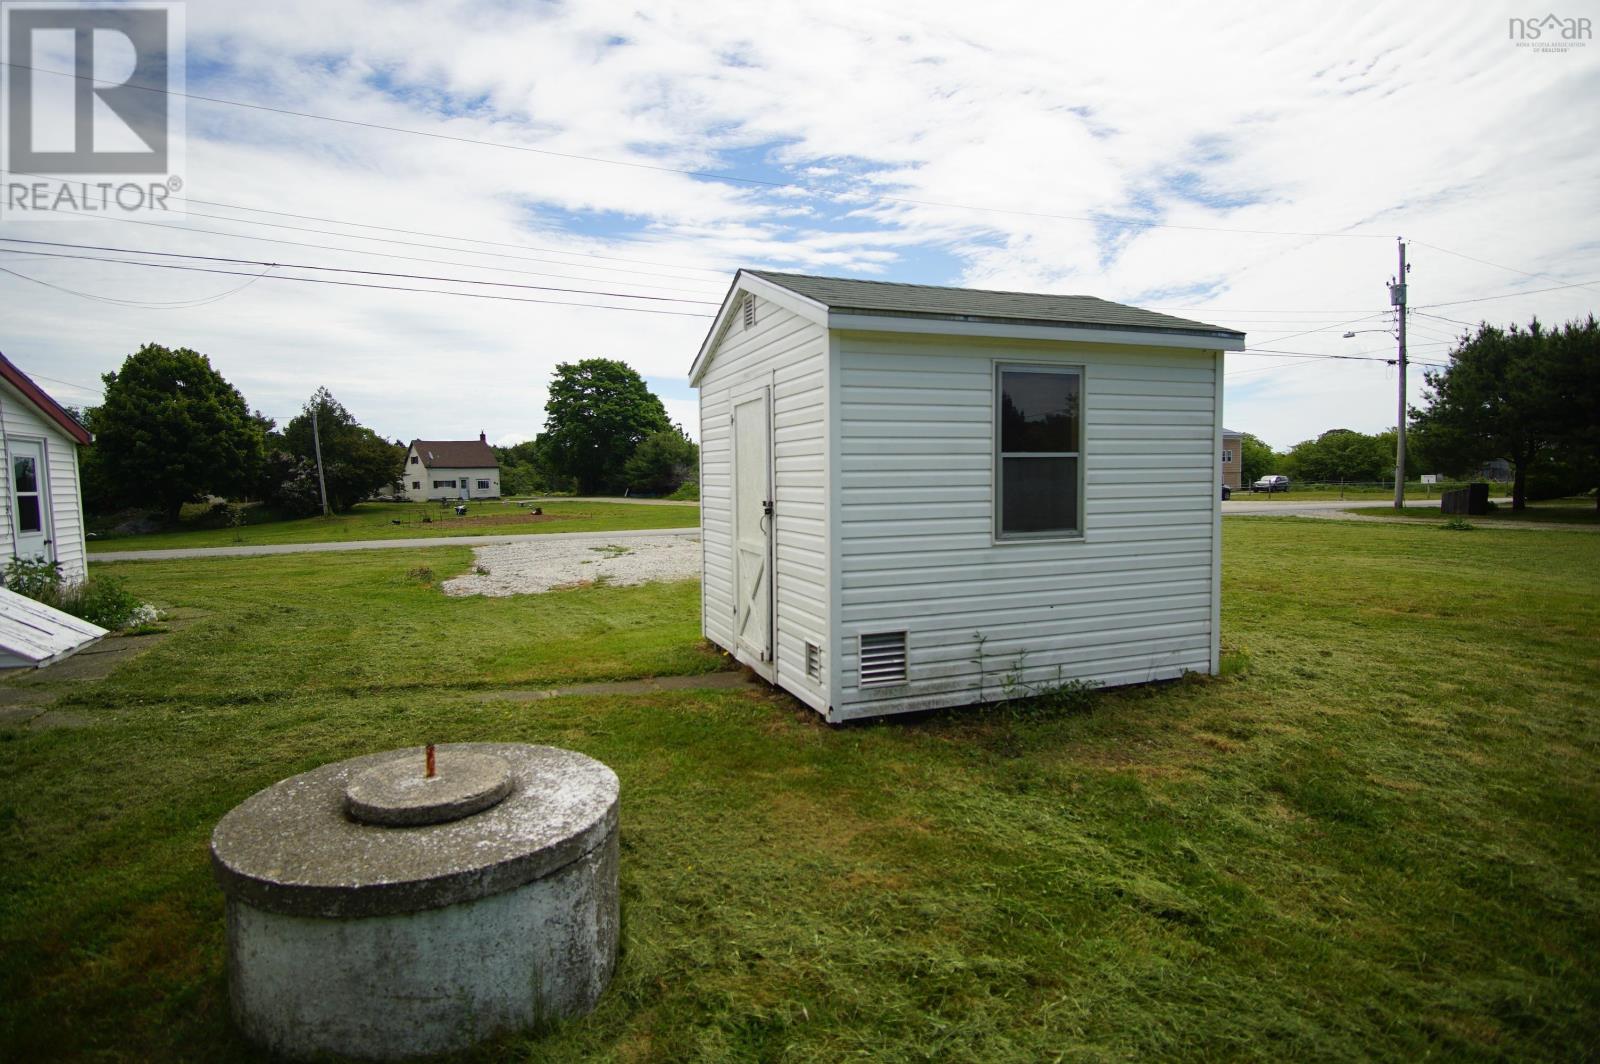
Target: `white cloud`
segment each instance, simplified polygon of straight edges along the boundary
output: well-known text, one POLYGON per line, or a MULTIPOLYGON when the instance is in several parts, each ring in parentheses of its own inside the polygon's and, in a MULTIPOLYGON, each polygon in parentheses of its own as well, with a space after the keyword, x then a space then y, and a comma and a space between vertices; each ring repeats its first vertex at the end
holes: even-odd
MULTIPOLYGON (((1217 232, 1213 229, 1396 234, 1565 280, 1600 279, 1600 191, 1592 161, 1598 45, 1554 56, 1511 47, 1502 13, 1447 4, 1387 2, 1344 13, 1311 4, 1081 7, 1022 4, 893 6, 838 2, 753 8, 724 1, 681 6, 425 4, 287 2, 190 5, 191 92, 538 150, 517 151, 191 102, 186 194, 205 200, 453 237, 381 231, 190 203, 189 233, 105 222, 42 225, 0 221, 0 235, 718 301, 739 264, 1100 295, 1246 329, 1259 346, 1330 354, 1372 350, 1381 336, 1342 340, 1343 321, 1384 312, 1393 240, 1217 232), (831 190, 826 196, 699 180, 671 169, 729 170, 831 190), (1086 220, 1111 214, 1198 228, 1112 231, 1086 220), (666 170, 600 165, 568 155, 628 160, 666 170), (273 221, 302 232, 201 215, 273 221)), ((555 363, 599 355, 622 358, 650 377, 682 377, 706 329, 704 319, 303 284, 269 277, 202 308, 157 311, 92 302, 1 275, 0 347, 26 369, 85 386, 147 339, 204 350, 257 408, 287 415, 320 383, 387 436, 528 438, 542 426, 544 389, 555 363)), ((1394 422, 1394 385, 1383 362, 1294 362, 1230 355, 1227 422, 1282 446, 1336 425, 1374 431, 1394 422)), ((0 264, 49 282, 122 299, 171 301, 223 294, 245 278, 5 256, 0 264)), ((1558 284, 1435 251, 1413 245, 1412 302, 1424 304, 1558 284)), ((1567 318, 1595 306, 1594 288, 1440 309, 1462 319, 1567 318)), ((624 302, 623 298, 507 288, 497 294, 529 299, 624 302)), ((668 412, 694 432, 693 401, 672 398, 668 412)), ((365 283, 444 288, 442 282, 350 277, 365 283)), ((46 381, 67 402, 92 394, 46 381)))

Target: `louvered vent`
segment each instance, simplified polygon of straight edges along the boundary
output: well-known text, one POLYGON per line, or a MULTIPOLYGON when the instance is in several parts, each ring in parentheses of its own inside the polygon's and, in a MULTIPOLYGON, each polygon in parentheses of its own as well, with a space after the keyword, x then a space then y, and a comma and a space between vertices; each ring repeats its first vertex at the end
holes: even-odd
POLYGON ((859 684, 863 687, 906 683, 907 678, 907 633, 903 631, 883 633, 864 633, 859 638, 859 684))
POLYGON ((814 681, 821 682, 822 677, 821 662, 821 651, 819 645, 806 641, 805 648, 806 675, 814 681))
POLYGON ((755 323, 756 313, 755 300, 753 296, 747 296, 743 304, 743 328, 748 329, 753 328, 755 323))

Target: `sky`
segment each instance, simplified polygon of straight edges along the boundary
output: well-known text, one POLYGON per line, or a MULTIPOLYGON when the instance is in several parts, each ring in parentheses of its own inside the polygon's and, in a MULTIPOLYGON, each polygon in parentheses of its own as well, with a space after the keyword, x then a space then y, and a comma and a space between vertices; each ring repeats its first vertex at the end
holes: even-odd
MULTIPOLYGON (((201 350, 256 409, 286 420, 323 384, 361 421, 390 438, 526 440, 542 429, 546 386, 556 364, 594 356, 621 359, 637 369, 692 435, 698 415, 686 372, 738 267, 949 285, 1091 295, 1244 330, 1252 350, 1227 356, 1225 423, 1283 448, 1335 426, 1376 433, 1395 424, 1397 394, 1388 292, 1401 236, 1410 243, 1410 358, 1436 364, 1473 322, 1562 322, 1600 307, 1600 42, 1544 51, 1512 41, 1508 19, 1535 14, 1523 4, 1073 3, 524 3, 191 0, 186 6, 180 214, 23 220, 0 210, 0 237, 116 248, 95 253, 0 242, 0 350, 66 404, 93 405, 102 375, 146 341, 201 350), (40 250, 234 271, 209 273, 39 256, 40 250), (432 289, 414 293, 296 281, 295 277, 432 289), (279 263, 273 267, 152 257, 155 252, 279 263)), ((1552 13, 1600 22, 1600 3, 1563 1, 1552 13)), ((1413 405, 1426 387, 1419 366, 1408 381, 1413 405)), ((36 51, 35 64, 70 62, 36 51)))

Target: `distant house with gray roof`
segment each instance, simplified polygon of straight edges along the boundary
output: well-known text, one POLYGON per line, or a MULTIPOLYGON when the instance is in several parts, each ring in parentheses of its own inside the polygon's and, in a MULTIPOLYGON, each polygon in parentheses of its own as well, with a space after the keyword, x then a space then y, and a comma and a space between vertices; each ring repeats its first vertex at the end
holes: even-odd
POLYGON ((483 432, 477 440, 457 441, 413 440, 409 446, 401 482, 402 494, 408 501, 453 500, 496 498, 500 496, 500 477, 497 459, 483 432))

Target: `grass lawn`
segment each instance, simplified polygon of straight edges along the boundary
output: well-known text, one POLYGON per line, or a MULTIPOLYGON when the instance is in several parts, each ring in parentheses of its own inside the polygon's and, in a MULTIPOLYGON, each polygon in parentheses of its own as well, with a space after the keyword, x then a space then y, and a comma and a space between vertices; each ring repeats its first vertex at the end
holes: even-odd
POLYGON ((1102 693, 1077 711, 974 710, 832 730, 782 694, 741 690, 517 701, 484 699, 495 688, 715 669, 721 660, 699 646, 696 585, 593 588, 506 600, 445 599, 430 582, 470 565, 466 548, 97 566, 151 598, 206 614, 68 703, 90 726, 1 733, 0 828, 8 845, 0 885, 0 1059, 252 1059, 228 1024, 221 896, 210 879, 206 839, 219 816, 260 787, 331 760, 423 741, 524 741, 573 747, 613 765, 622 780, 623 947, 616 979, 591 1018, 491 1047, 472 1059, 573 1060, 1539 1059, 1593 1059, 1600 1035, 1600 538, 1539 531, 1452 535, 1433 527, 1259 519, 1225 521, 1227 677, 1102 693))
MULTIPOLYGON (((1488 514, 1464 517, 1469 523, 1526 522, 1600 527, 1600 515, 1593 498, 1572 498, 1531 503, 1523 511, 1513 511, 1508 503, 1500 503, 1488 514)), ((1409 505, 1402 511, 1397 511, 1392 507, 1356 507, 1346 511, 1355 514, 1398 517, 1441 523, 1449 518, 1442 516, 1437 506, 1427 507, 1409 505)))
POLYGON ((406 538, 621 530, 699 526, 698 504, 650 505, 622 502, 539 501, 534 504, 543 510, 542 515, 532 515, 533 506, 521 507, 510 501, 472 501, 465 517, 457 517, 452 508, 433 504, 372 502, 357 504, 349 514, 281 520, 258 508, 246 508, 247 524, 231 528, 203 527, 205 507, 192 507, 178 530, 132 535, 107 534, 88 541, 90 552, 406 538))

